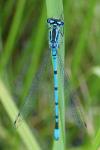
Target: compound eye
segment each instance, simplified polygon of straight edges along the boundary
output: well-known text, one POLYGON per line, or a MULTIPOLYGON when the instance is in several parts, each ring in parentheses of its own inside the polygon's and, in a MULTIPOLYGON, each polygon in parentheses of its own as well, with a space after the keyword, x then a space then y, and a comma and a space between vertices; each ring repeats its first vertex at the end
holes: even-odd
POLYGON ((64 25, 64 22, 60 21, 58 21, 57 24, 60 25, 64 25))
POLYGON ((54 24, 55 21, 54 20, 50 20, 50 24, 54 24))
POLYGON ((51 19, 47 19, 47 22, 51 24, 54 24, 55 21, 51 19))
POLYGON ((61 21, 58 21, 57 24, 60 25, 61 25, 61 21))

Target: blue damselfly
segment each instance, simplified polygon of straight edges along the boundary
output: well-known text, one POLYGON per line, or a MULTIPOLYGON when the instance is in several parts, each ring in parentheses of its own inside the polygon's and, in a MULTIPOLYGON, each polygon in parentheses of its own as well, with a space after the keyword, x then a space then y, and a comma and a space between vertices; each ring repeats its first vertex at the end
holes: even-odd
POLYGON ((67 94, 69 98, 69 103, 71 110, 74 115, 73 115, 76 120, 77 123, 80 127, 81 123, 84 127, 85 125, 83 118, 82 116, 82 119, 80 115, 79 114, 79 103, 77 103, 77 95, 72 93, 76 93, 71 90, 70 81, 68 76, 66 72, 67 71, 64 71, 63 63, 59 54, 58 50, 60 47, 61 41, 63 34, 61 31, 62 28, 63 30, 64 23, 62 20, 53 18, 48 18, 47 21, 49 28, 49 36, 48 34, 49 42, 49 46, 51 50, 51 54, 49 50, 45 56, 45 57, 44 61, 43 61, 39 71, 37 74, 35 79, 33 83, 32 82, 32 87, 30 91, 28 96, 26 97, 24 105, 21 108, 14 123, 16 127, 19 126, 20 122, 24 119, 22 118, 26 118, 30 112, 31 111, 33 110, 33 102, 35 97, 33 98, 34 93, 36 92, 38 83, 41 79, 43 72, 45 72, 45 67, 48 66, 49 66, 49 60, 50 56, 51 56, 53 63, 54 81, 54 91, 55 109, 55 123, 54 136, 55 140, 58 140, 60 136, 59 121, 59 107, 58 103, 59 97, 58 98, 59 93, 58 84, 58 66, 59 66, 61 74, 63 74, 64 78, 65 97, 65 99, 67 94))

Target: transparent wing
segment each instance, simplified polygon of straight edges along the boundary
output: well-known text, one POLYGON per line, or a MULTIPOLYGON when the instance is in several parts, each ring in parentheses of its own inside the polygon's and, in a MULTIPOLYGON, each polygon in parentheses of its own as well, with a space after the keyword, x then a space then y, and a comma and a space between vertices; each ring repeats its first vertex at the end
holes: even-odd
POLYGON ((24 101, 24 103, 21 108, 14 122, 15 127, 18 127, 22 121, 24 117, 24 120, 33 110, 34 103, 37 93, 39 86, 39 82, 44 78, 46 77, 44 77, 47 70, 50 70, 50 61, 51 63, 50 58, 51 55, 49 50, 45 55, 44 59, 41 65, 39 70, 36 75, 35 79, 33 80, 31 88, 28 95, 24 101))
POLYGON ((78 127, 86 127, 86 124, 84 120, 85 120, 84 113, 82 106, 77 95, 77 92, 74 90, 73 89, 71 85, 71 81, 68 75, 65 71, 63 65, 63 63, 59 55, 58 53, 58 64, 60 68, 60 73, 63 74, 64 78, 64 93, 65 99, 67 102, 68 109, 67 107, 69 118, 68 120, 71 121, 71 118, 75 119, 73 120, 76 124, 78 127))

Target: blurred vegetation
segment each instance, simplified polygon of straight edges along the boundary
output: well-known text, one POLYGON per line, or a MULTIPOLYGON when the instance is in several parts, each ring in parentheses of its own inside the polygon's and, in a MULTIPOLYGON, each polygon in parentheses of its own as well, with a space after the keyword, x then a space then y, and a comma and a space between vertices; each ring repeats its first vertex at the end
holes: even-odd
MULTIPOLYGON (((54 107, 53 100, 51 100, 53 89, 52 80, 53 76, 51 70, 46 69, 44 75, 40 78, 37 86, 38 90, 36 93, 33 92, 32 98, 33 98, 35 93, 35 100, 33 102, 33 111, 28 117, 27 121, 28 125, 24 122, 22 126, 17 129, 13 128, 13 123, 16 117, 18 110, 23 103, 28 93, 29 93, 32 82, 39 71, 45 55, 46 51, 48 51, 48 47, 47 24, 46 25, 47 14, 46 5, 43 0, 28 0, 30 1, 22 0, 14 1, 10 0, 4 1, 0 0, 0 150, 13 150, 33 149, 37 150, 41 149, 45 150, 46 149, 51 150, 53 146, 54 139, 53 138, 53 130, 54 126, 53 115, 53 111, 54 107)), ((73 80, 74 86, 77 89, 80 99, 85 111, 85 115, 87 126, 86 130, 77 128, 75 124, 68 123, 66 118, 66 130, 65 134, 66 136, 65 140, 66 144, 65 149, 72 150, 76 149, 77 150, 95 150, 100 148, 100 104, 99 100, 100 96, 100 28, 100 0, 87 0, 89 1, 81 0, 64 0, 64 9, 65 31, 65 69, 72 78, 73 80)), ((67 115, 67 108, 65 114, 67 115)), ((49 69, 50 62, 48 66, 49 69)))

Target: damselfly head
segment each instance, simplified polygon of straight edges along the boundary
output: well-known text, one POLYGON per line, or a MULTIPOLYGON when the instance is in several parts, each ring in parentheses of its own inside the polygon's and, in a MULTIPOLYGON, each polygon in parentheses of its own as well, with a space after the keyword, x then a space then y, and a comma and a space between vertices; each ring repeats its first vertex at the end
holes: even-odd
POLYGON ((49 23, 51 25, 59 26, 63 26, 64 24, 64 22, 62 20, 53 18, 49 18, 47 19, 47 23, 49 23))

